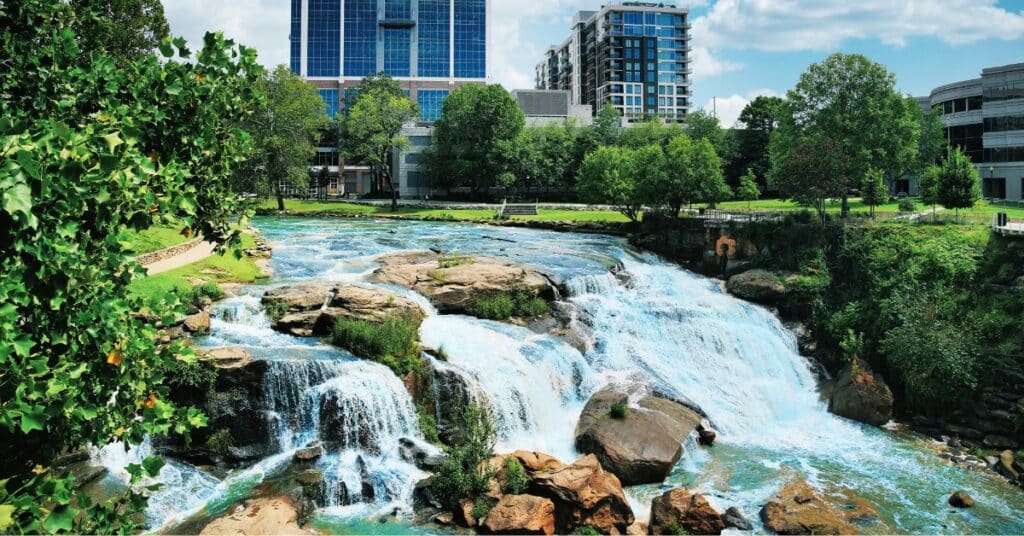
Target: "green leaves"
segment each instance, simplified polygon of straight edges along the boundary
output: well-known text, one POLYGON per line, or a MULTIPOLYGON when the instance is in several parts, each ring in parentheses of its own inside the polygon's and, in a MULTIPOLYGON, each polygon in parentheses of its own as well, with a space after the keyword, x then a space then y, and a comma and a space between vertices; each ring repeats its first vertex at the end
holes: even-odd
POLYGON ((0 504, 0 532, 6 532, 13 523, 13 514, 16 510, 14 506, 9 504, 0 504))
POLYGON ((4 191, 2 197, 4 210, 13 216, 19 213, 30 216, 32 208, 32 202, 31 189, 25 184, 20 184, 16 184, 4 191))
POLYGON ((80 511, 69 506, 59 506, 53 510, 43 523, 43 527, 45 531, 50 533, 67 532, 72 532, 74 527, 73 523, 75 518, 80 511))

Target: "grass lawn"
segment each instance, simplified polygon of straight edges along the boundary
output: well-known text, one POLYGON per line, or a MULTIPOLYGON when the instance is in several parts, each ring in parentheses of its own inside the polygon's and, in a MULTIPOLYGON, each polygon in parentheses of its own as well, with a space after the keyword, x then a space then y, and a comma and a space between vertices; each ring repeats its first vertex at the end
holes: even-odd
MULTIPOLYGON (((314 214, 327 210, 333 212, 364 215, 397 215, 411 217, 449 219, 468 221, 490 220, 494 218, 496 211, 492 210, 447 208, 439 209, 400 208, 398 212, 391 212, 387 206, 374 206, 332 201, 286 200, 286 209, 292 214, 314 214)), ((627 218, 618 212, 606 211, 540 210, 538 216, 515 217, 514 219, 542 221, 605 222, 627 222, 627 218)), ((277 200, 268 200, 258 206, 262 209, 277 210, 277 200)))
POLYGON ((143 254, 161 250, 185 243, 193 239, 181 235, 181 227, 165 225, 161 225, 152 227, 144 231, 128 231, 124 235, 129 248, 137 254, 143 254))
MULTIPOLYGON (((177 290, 195 286, 201 282, 228 283, 256 283, 261 273, 251 258, 244 257, 237 259, 231 251, 222 255, 215 254, 202 261, 167 272, 133 281, 129 289, 131 293, 144 299, 151 299, 164 296, 177 290)), ((255 247, 255 242, 252 236, 242 232, 242 250, 255 247)))

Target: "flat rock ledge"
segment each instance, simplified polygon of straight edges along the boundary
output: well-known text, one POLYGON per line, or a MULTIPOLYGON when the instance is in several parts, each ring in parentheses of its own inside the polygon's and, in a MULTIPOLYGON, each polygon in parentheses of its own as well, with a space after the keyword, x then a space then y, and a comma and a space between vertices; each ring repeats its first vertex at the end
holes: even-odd
POLYGON ((379 258, 378 262, 382 265, 372 276, 375 281, 399 286, 413 290, 424 296, 443 314, 465 314, 479 297, 521 289, 548 300, 554 299, 555 289, 551 279, 540 271, 505 260, 483 257, 446 257, 433 252, 414 252, 388 255, 379 258))
POLYGON ((273 328, 280 332, 302 337, 321 336, 329 335, 335 322, 342 317, 375 322, 382 322, 392 316, 403 318, 418 325, 425 317, 424 312, 415 301, 381 288, 353 285, 329 287, 315 284, 299 284, 269 290, 264 296, 262 302, 274 319, 273 328))

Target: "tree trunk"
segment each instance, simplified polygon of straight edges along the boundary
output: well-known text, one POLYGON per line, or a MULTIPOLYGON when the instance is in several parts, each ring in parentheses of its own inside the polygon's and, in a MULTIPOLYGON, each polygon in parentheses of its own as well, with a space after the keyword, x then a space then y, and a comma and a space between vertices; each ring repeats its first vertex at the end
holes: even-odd
POLYGON ((279 212, 283 212, 287 209, 285 207, 285 202, 283 196, 278 191, 277 196, 278 208, 279 212))

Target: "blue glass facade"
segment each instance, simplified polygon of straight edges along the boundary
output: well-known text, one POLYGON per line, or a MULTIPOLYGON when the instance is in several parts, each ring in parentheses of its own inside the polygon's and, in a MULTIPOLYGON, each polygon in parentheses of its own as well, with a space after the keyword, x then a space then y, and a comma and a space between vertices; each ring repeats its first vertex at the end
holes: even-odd
POLYGON ((384 36, 384 72, 393 77, 407 77, 411 75, 410 59, 411 39, 411 30, 403 28, 388 28, 383 30, 384 36))
POLYGON ((454 62, 455 78, 484 78, 486 74, 486 0, 455 0, 454 23, 455 27, 454 44, 454 62))
POLYGON ((418 75, 422 77, 429 77, 446 78, 451 76, 450 65, 450 0, 419 0, 418 9, 418 75))
POLYGON ((385 0, 385 18, 388 20, 406 20, 411 19, 411 0, 385 0))
POLYGON ((290 68, 295 74, 300 74, 301 64, 301 12, 302 0, 292 0, 291 5, 290 34, 290 68))
POLYGON ((344 70, 345 76, 354 77, 362 77, 376 74, 377 66, 377 0, 345 0, 345 39, 344 70))
POLYGON ((417 97, 421 121, 426 122, 434 122, 440 119, 443 103, 449 94, 449 90, 418 90, 417 97))
POLYGON ((340 0, 308 0, 308 32, 307 75, 315 77, 335 77, 340 76, 340 0))
POLYGON ((329 117, 334 118, 337 114, 339 110, 339 89, 319 89, 319 93, 326 105, 326 110, 329 117))

